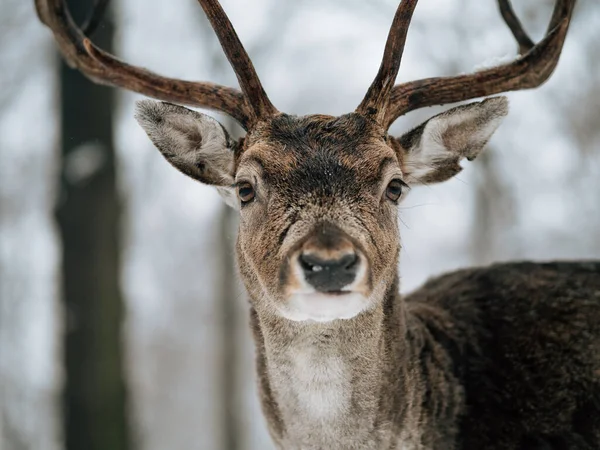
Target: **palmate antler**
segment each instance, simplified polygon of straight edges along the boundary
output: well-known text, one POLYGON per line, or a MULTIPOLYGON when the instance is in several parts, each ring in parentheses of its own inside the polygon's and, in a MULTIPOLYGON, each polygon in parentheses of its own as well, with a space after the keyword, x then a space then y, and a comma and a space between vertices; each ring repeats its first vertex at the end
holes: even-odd
MULTIPOLYGON (((394 85, 398 72, 412 15, 418 0, 403 0, 398 7, 388 37, 381 66, 365 97, 357 109, 358 113, 371 117, 387 129, 400 116, 418 108, 458 102, 508 91, 535 88, 547 80, 557 66, 576 0, 557 0, 546 36, 536 45, 525 33, 508 0, 498 0, 500 12, 519 45, 520 56, 511 63, 466 75, 430 78, 394 85)), ((71 18, 65 0, 35 0, 36 8, 41 21, 51 29, 62 53, 68 63, 96 82, 120 87, 158 99, 187 105, 212 109, 228 114, 248 130, 260 121, 276 115, 278 111, 268 99, 250 59, 225 13, 217 0, 198 0, 206 14, 238 79, 241 90, 207 82, 193 82, 164 77, 142 68, 130 65, 96 47, 71 18)), ((85 27, 87 32, 94 28, 101 14, 92 14, 85 27)), ((97 1, 98 12, 106 6, 108 0, 97 1)))
POLYGON ((499 9, 504 19, 518 43, 521 55, 514 62, 466 75, 422 79, 401 84, 391 87, 397 75, 405 42, 406 35, 417 0, 403 0, 398 8, 389 35, 380 69, 365 98, 359 106, 357 112, 372 116, 387 129, 399 117, 413 110, 429 106, 447 104, 504 92, 538 87, 548 79, 557 65, 568 29, 576 0, 557 0, 547 33, 537 45, 525 33, 508 0, 498 0, 499 9))
MULTIPOLYGON (((72 19, 65 0, 35 0, 36 10, 41 21, 51 29, 62 53, 69 65, 80 70, 85 76, 98 83, 121 87, 157 99, 224 112, 236 120, 247 130, 260 120, 270 117, 278 112, 266 95, 250 59, 247 54, 229 20, 217 0, 199 0, 239 81, 241 92, 236 89, 206 82, 193 82, 165 77, 142 68, 130 65, 96 47, 72 19)), ((98 14, 92 14, 91 26, 98 20, 98 14)), ((98 6, 106 6, 106 1, 98 3, 98 6)))

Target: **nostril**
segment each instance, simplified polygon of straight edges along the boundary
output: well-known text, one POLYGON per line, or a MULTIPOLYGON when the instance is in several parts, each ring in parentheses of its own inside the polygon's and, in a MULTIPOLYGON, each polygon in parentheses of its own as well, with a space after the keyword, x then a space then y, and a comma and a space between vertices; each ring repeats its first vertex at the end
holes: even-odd
POLYGON ((305 271, 318 272, 325 270, 349 270, 354 269, 358 261, 358 256, 354 253, 346 254, 337 259, 326 259, 311 253, 306 254, 302 253, 299 257, 300 264, 305 271))
POLYGON ((340 266, 347 270, 349 270, 354 269, 358 262, 358 257, 355 252, 351 254, 348 254, 342 257, 339 262, 340 266))
POLYGON ((323 270, 323 261, 313 255, 301 254, 299 258, 302 267, 304 271, 309 272, 319 272, 323 270))

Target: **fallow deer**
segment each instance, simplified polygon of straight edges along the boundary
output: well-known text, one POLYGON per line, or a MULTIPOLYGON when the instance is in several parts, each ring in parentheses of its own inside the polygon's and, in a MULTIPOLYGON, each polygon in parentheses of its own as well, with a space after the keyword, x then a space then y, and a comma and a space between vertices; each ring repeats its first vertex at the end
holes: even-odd
POLYGON ((161 100, 224 112, 239 122, 248 134, 235 142, 214 118, 173 104, 144 100, 138 103, 137 120, 169 163, 191 178, 218 188, 231 206, 239 209, 240 221, 236 250, 239 271, 250 298, 250 317, 256 343, 260 397, 273 441, 281 449, 600 449, 600 262, 511 263, 458 271, 432 280, 407 298, 400 297, 397 267, 400 248, 397 205, 410 186, 447 180, 461 170, 460 161, 477 157, 509 110, 506 98, 498 97, 450 109, 396 139, 387 130, 397 117, 421 107, 455 102, 538 86, 547 80, 557 64, 572 15, 575 0, 557 0, 546 36, 537 45, 527 36, 507 0, 498 0, 500 11, 520 46, 520 56, 513 62, 466 75, 421 80, 394 85, 416 0, 402 0, 394 17, 379 72, 356 111, 342 116, 313 115, 300 117, 279 112, 268 99, 249 58, 217 0, 199 0, 239 80, 241 91, 214 84, 170 79, 127 64, 96 47, 71 18, 63 0, 35 0, 39 17, 51 30, 66 60, 93 81, 121 87, 161 100))

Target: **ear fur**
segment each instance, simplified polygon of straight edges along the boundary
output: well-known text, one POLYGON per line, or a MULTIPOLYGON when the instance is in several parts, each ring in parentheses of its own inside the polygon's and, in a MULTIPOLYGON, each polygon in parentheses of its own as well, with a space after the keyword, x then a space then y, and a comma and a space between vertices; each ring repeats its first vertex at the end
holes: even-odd
POLYGON ((148 100, 138 101, 135 118, 164 157, 176 168, 183 173, 203 183, 224 188, 231 188, 234 182, 234 155, 235 145, 222 125, 210 116, 173 104, 148 100))
POLYGON ((411 184, 432 183, 445 181, 461 171, 460 161, 465 158, 471 161, 481 152, 508 112, 508 101, 506 97, 496 97, 479 102, 453 108, 430 119, 426 122, 399 138, 402 167, 407 183, 411 184))

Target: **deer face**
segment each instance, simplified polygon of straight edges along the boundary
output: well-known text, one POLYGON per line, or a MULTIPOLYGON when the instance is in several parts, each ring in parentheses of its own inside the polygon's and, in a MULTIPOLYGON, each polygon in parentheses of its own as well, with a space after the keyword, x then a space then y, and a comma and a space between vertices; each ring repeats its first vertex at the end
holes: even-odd
POLYGON ((400 243, 397 221, 397 206, 412 185, 446 180, 460 171, 459 160, 476 158, 508 111, 506 98, 496 98, 456 108, 435 117, 398 139, 391 137, 381 125, 357 113, 336 117, 318 115, 297 117, 280 114, 255 126, 240 143, 233 142, 220 124, 210 117, 175 105, 149 101, 140 102, 137 118, 152 140, 169 162, 183 173, 197 180, 217 187, 229 204, 239 209, 240 215, 237 255, 242 278, 258 308, 294 321, 349 319, 374 306, 383 298, 384 290, 395 280, 400 243))
POLYGON ((246 283, 254 298, 264 298, 277 313, 291 320, 328 320, 353 317, 370 305, 374 293, 393 275, 399 242, 395 210, 404 183, 398 158, 386 133, 377 125, 356 114, 341 117, 313 116, 299 118, 281 116, 261 126, 246 139, 247 150, 242 153, 237 166, 236 181, 241 200, 238 257, 246 283), (251 201, 244 198, 247 190, 254 192, 251 201))

